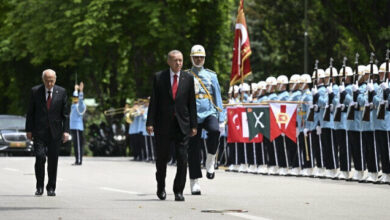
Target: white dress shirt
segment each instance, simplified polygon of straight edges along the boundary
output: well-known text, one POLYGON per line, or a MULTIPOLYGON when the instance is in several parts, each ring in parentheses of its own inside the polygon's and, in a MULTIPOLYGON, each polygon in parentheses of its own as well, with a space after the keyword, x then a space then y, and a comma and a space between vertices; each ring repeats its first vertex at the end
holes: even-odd
POLYGON ((48 97, 48 94, 49 96, 48 91, 52 91, 51 92, 51 96, 53 99, 53 88, 52 88, 49 90, 45 87, 45 96, 47 101, 48 97))
POLYGON ((171 87, 173 85, 174 79, 174 75, 176 74, 177 76, 177 85, 179 85, 180 71, 177 73, 174 73, 172 69, 170 69, 170 77, 171 87))

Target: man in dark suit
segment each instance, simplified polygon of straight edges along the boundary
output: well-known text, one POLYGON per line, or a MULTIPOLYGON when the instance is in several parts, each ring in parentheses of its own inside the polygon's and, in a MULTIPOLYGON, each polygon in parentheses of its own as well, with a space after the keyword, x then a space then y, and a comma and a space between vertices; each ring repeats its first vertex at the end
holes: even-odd
POLYGON ((43 83, 32 88, 30 100, 26 120, 26 130, 28 139, 33 140, 34 144, 34 150, 36 158, 35 166, 36 186, 37 191, 36 191, 35 195, 43 195, 46 155, 48 162, 48 182, 46 186, 47 194, 49 196, 55 196, 56 183, 59 148, 62 140, 64 142, 69 139, 69 110, 67 104, 67 97, 66 90, 59 86, 55 85, 56 79, 56 74, 51 68, 43 71, 42 75, 43 83))
POLYGON ((167 164, 170 158, 170 145, 174 142, 177 162, 177 170, 174 182, 173 190, 175 195, 175 201, 184 201, 183 192, 186 180, 187 164, 188 156, 187 154, 189 138, 197 134, 197 118, 193 76, 186 72, 181 70, 183 62, 183 56, 181 52, 176 49, 168 53, 168 62, 170 69, 159 72, 155 74, 153 84, 153 90, 150 101, 146 125, 148 134, 154 133, 156 142, 156 165, 157 195, 161 200, 165 200, 166 196, 165 187, 165 181, 167 164))

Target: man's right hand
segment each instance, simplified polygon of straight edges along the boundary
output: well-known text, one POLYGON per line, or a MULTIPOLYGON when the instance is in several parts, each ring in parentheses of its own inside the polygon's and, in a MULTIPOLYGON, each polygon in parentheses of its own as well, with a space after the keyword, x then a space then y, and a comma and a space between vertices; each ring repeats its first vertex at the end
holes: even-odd
POLYGON ((153 126, 147 126, 146 129, 148 134, 151 135, 154 131, 154 130, 153 126))
POLYGON ((27 139, 31 141, 32 141, 32 132, 26 132, 27 139))
POLYGON ((83 92, 84 87, 84 83, 82 82, 81 81, 79 88, 81 93, 82 92, 83 92))
POLYGON ((197 135, 197 128, 193 128, 192 127, 190 136, 193 137, 196 135, 197 135))

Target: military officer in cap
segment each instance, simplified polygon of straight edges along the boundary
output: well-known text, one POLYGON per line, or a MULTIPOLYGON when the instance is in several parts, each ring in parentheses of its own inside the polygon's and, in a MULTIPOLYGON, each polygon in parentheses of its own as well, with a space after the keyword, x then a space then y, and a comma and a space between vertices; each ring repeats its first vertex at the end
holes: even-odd
POLYGON ((198 131, 197 135, 191 138, 188 153, 189 171, 191 187, 191 193, 197 195, 201 194, 200 185, 199 187, 198 179, 202 177, 200 162, 200 146, 201 130, 204 129, 207 131, 207 137, 206 176, 209 179, 213 179, 215 175, 214 169, 215 161, 215 156, 218 146, 220 134, 220 127, 225 127, 224 122, 224 118, 222 114, 223 105, 217 76, 215 72, 208 69, 204 68, 205 57, 206 55, 204 47, 200 45, 194 45, 191 50, 190 58, 191 56, 192 68, 188 71, 193 75, 194 79, 197 111, 198 131))
POLYGON ((83 99, 84 93, 83 95, 84 83, 82 82, 81 81, 80 85, 75 85, 75 89, 73 93, 73 95, 70 116, 70 129, 73 140, 73 143, 75 155, 75 163, 72 165, 82 165, 82 159, 84 150, 83 149, 83 145, 84 141, 83 134, 84 126, 83 121, 83 117, 86 110, 86 106, 83 101, 83 99))

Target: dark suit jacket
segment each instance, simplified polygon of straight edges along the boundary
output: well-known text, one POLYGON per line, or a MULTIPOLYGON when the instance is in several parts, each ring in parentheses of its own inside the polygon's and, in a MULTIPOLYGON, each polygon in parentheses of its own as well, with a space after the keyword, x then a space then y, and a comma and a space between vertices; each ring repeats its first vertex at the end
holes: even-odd
POLYGON ((194 87, 194 80, 192 75, 185 71, 181 71, 180 74, 179 82, 175 100, 173 99, 170 78, 170 71, 169 70, 162 71, 155 74, 153 84, 153 90, 149 105, 146 126, 153 126, 155 134, 169 134, 171 126, 173 122, 173 117, 176 117, 181 130, 184 135, 189 135, 192 128, 197 128, 197 117, 195 96, 194 87))
POLYGON ((52 100, 51 105, 49 110, 47 110, 46 101, 45 86, 42 84, 32 88, 30 100, 26 120, 26 132, 32 132, 34 138, 37 138, 43 140, 49 140, 49 136, 55 140, 61 139, 63 132, 69 132, 69 110, 67 104, 67 97, 66 90, 59 86, 55 85, 53 88, 52 100), (50 129, 51 137, 48 132, 50 129))

